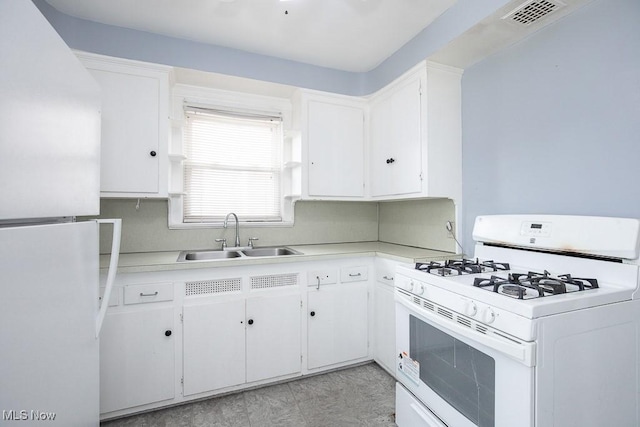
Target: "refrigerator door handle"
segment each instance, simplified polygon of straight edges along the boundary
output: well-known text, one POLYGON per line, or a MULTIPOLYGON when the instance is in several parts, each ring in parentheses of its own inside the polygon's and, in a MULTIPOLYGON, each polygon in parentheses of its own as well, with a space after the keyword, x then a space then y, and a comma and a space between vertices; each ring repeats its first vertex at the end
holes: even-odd
POLYGON ((96 220, 98 224, 113 224, 112 248, 111 249, 110 263, 106 283, 105 290, 97 317, 96 322, 96 339, 99 337, 109 303, 111 293, 116 275, 119 257, 121 234, 121 219, 100 219, 96 220))

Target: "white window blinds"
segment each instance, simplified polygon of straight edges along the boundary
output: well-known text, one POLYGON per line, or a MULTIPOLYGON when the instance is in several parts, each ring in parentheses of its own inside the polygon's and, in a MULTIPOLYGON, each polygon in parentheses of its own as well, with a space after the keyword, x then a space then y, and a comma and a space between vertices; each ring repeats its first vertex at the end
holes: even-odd
POLYGON ((185 107, 186 120, 183 137, 186 159, 184 165, 184 223, 222 221, 228 212, 235 212, 242 221, 276 222, 282 220, 281 176, 282 168, 282 118, 261 116, 203 109, 194 107, 185 107))

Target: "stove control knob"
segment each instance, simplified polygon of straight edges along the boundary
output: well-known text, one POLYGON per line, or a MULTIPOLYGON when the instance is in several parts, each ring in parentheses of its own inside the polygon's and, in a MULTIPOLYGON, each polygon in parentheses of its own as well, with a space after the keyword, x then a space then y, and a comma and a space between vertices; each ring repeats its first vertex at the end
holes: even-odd
POLYGON ((475 316, 477 314, 478 310, 478 308, 474 301, 469 301, 466 308, 466 314, 471 317, 475 316))
POLYGON ((421 283, 417 286, 416 293, 416 294, 420 295, 424 294, 425 289, 423 284, 421 283))
POLYGON ((489 324, 494 322, 497 316, 493 309, 489 307, 484 312, 484 314, 483 319, 485 323, 489 324))
POLYGON ((414 289, 414 283, 412 279, 407 285, 407 290, 409 291, 413 291, 414 289))

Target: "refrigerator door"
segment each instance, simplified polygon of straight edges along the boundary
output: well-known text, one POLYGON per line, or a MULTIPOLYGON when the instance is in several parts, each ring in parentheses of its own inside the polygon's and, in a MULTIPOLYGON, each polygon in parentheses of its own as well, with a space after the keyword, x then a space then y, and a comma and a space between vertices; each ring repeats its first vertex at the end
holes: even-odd
POLYGON ((1 0, 0 5, 0 93, 0 176, 0 220, 90 215, 99 215, 100 167, 100 117, 101 99, 99 86, 31 1, 17 0, 1 0))
POLYGON ((99 342, 96 336, 96 314, 98 310, 98 222, 88 222, 8 228, 0 228, 0 411, 3 425, 41 425, 46 417, 46 425, 67 426, 99 426, 99 342))

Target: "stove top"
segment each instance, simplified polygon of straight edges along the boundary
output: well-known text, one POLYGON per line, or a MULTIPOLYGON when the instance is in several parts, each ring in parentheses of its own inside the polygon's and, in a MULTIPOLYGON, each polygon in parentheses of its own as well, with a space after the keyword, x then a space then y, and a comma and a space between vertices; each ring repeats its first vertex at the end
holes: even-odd
POLYGON ((497 262, 493 260, 485 260, 460 258, 448 260, 442 262, 416 263, 415 269, 427 273, 443 277, 469 275, 477 275, 481 273, 497 273, 490 276, 474 277, 473 286, 509 297, 519 299, 531 299, 582 291, 599 288, 596 278, 577 278, 569 274, 551 275, 546 269, 542 272, 530 272, 522 273, 510 272, 511 268, 508 262, 497 262))

